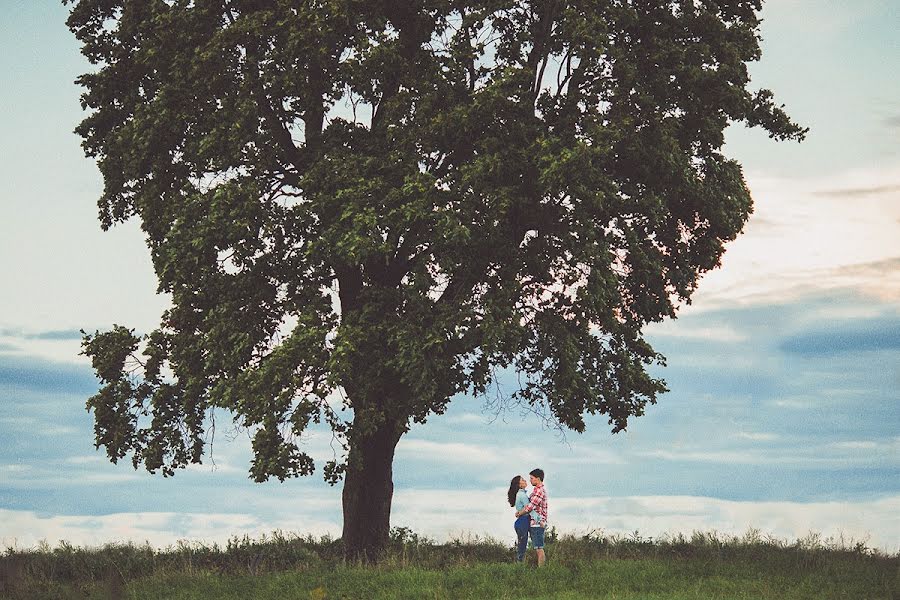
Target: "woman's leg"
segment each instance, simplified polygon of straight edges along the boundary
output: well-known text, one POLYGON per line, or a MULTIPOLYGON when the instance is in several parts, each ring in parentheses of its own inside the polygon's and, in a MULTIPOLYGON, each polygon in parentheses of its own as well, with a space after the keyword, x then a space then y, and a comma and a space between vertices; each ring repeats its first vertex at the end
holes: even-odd
POLYGON ((514 527, 517 535, 517 561, 523 563, 527 547, 529 532, 530 519, 526 514, 516 520, 514 527))

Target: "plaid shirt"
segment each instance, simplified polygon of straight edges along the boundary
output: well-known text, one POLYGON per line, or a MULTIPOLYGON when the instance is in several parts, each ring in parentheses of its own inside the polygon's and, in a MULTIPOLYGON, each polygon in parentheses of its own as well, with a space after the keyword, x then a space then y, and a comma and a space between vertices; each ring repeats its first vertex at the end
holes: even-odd
POLYGON ((541 485, 535 486, 531 494, 529 503, 525 507, 525 511, 537 511, 541 518, 541 523, 537 522, 532 516, 529 526, 536 527, 547 527, 548 505, 545 487, 542 483, 541 485))

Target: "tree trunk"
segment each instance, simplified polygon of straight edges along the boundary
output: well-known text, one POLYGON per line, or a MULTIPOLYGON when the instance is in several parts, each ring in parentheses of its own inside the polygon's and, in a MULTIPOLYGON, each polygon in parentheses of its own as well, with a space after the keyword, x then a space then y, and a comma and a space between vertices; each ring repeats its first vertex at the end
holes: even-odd
POLYGON ((396 427, 386 424, 365 436, 360 435, 350 439, 350 448, 342 496, 344 525, 342 537, 345 555, 348 560, 377 561, 385 551, 389 538, 391 505, 393 492, 392 467, 395 449, 400 437, 396 427))

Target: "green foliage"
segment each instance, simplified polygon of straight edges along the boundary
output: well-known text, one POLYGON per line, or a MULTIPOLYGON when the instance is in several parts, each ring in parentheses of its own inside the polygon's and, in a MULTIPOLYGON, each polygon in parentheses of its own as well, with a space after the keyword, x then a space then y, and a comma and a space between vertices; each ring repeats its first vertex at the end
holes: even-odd
MULTIPOLYGON (((587 415, 605 415, 616 433, 666 389, 646 368, 662 359, 641 336, 643 325, 675 315, 675 305, 689 300, 702 273, 718 266, 725 244, 740 233, 753 206, 739 165, 722 154, 723 131, 730 122, 762 127, 777 139, 802 139, 806 130, 792 123, 768 90, 750 90, 746 63, 758 59, 759 0, 712 1, 530 0, 329 0, 312 4, 282 0, 63 0, 72 7, 68 23, 95 69, 79 78, 88 115, 77 128, 87 155, 96 159, 105 183, 98 207, 104 229, 133 217, 140 220, 160 285, 173 301, 156 330, 140 337, 121 327, 85 336, 84 347, 103 383, 88 403, 96 419, 96 442, 115 461, 131 453, 135 465, 166 474, 203 458, 206 422, 218 407, 254 431, 251 476, 257 481, 311 474, 315 464, 295 444, 310 422, 326 421, 349 444, 385 429, 396 439, 413 423, 441 413, 455 393, 487 391, 497 370, 510 366, 522 375, 522 386, 511 398, 580 433, 587 415), (354 419, 347 424, 326 399, 342 388, 354 419), (325 116, 343 101, 354 104, 354 120, 325 116)), ((335 462, 324 470, 334 482, 345 470, 335 462)))
POLYGON ((706 599, 716 597, 766 599, 786 598, 891 600, 900 590, 900 555, 887 556, 854 541, 824 540, 814 535, 792 542, 763 537, 753 529, 741 538, 706 532, 651 539, 636 534, 612 537, 601 532, 581 536, 563 535, 547 545, 548 565, 541 569, 513 564, 514 548, 492 540, 459 539, 440 545, 405 528, 394 528, 387 557, 377 568, 345 562, 338 541, 279 534, 255 540, 234 538, 223 547, 183 543, 158 552, 148 546, 110 545, 95 549, 76 548, 67 544, 24 552, 9 550, 0 558, 0 571, 7 573, 12 562, 19 564, 17 579, 6 580, 11 586, 1 590, 11 598, 110 598, 111 580, 120 582, 123 598, 422 598, 516 598, 520 597, 583 598, 706 599))

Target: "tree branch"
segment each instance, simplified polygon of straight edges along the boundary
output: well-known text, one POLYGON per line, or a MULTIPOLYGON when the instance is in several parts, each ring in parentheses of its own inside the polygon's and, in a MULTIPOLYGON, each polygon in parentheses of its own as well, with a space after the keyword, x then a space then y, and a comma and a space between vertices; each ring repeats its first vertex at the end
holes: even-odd
POLYGON ((529 71, 535 71, 531 93, 532 106, 540 90, 543 74, 549 59, 549 49, 557 3, 557 0, 552 0, 548 3, 546 12, 542 14, 535 24, 535 35, 534 44, 526 62, 529 71))
MULTIPOLYGON (((400 1, 389 4, 387 17, 398 31, 399 50, 401 59, 406 62, 412 61, 422 41, 421 24, 421 16, 417 7, 408 1, 400 1)), ((375 131, 383 128, 385 124, 387 105, 399 92, 402 69, 395 69, 385 83, 381 97, 373 110, 371 131, 375 131)))
POLYGON ((359 296, 363 286, 362 274, 358 266, 354 266, 342 264, 338 264, 333 267, 334 272, 339 284, 339 294, 342 315, 352 312, 359 307, 359 296))
MULTIPOLYGON (((247 48, 248 63, 244 72, 250 86, 250 91, 258 106, 262 117, 269 130, 271 137, 284 156, 285 164, 293 166, 296 171, 296 175, 292 174, 286 168, 284 172, 285 181, 295 186, 299 183, 299 175, 305 172, 311 162, 312 155, 308 147, 303 149, 297 147, 294 143, 290 133, 285 125, 284 121, 275 111, 261 81, 259 63, 260 47, 247 48)), ((318 133, 321 134, 321 121, 318 133)))

